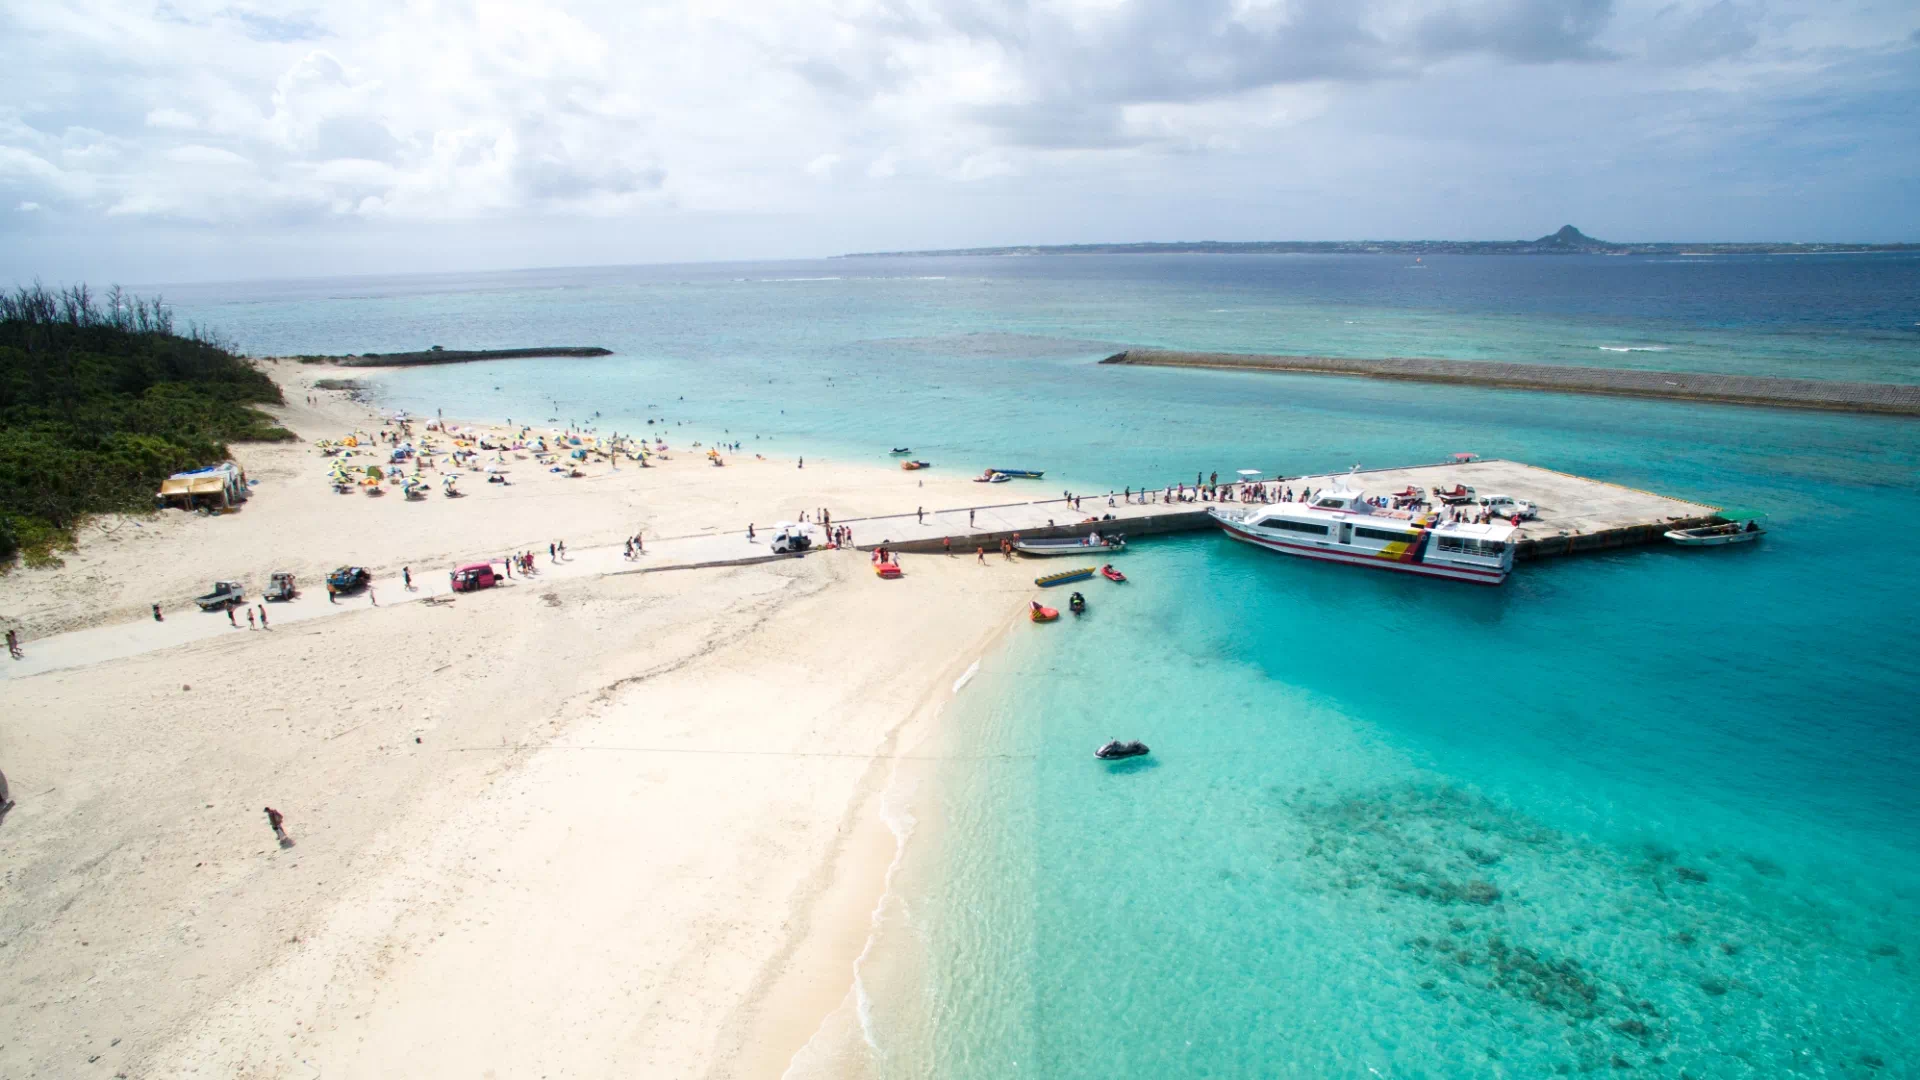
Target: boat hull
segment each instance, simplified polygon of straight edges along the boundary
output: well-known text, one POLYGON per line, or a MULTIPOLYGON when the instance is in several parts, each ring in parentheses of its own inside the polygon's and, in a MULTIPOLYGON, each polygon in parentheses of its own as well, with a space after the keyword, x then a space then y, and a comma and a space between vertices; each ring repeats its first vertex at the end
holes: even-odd
POLYGON ((1757 539, 1765 533, 1760 531, 1721 534, 1709 536, 1691 536, 1679 531, 1670 531, 1664 534, 1666 538, 1677 545, 1690 547, 1715 546, 1747 542, 1757 539))
POLYGON ((1216 518, 1216 522, 1229 536, 1246 543, 1279 553, 1317 560, 1485 585, 1499 585, 1506 579, 1506 572, 1492 569, 1484 570, 1419 563, 1407 563, 1386 560, 1370 554, 1348 552, 1292 543, 1266 538, 1236 527, 1230 522, 1216 518))
POLYGON ((1111 553, 1124 551, 1125 544, 1083 544, 1076 542, 1059 543, 1026 541, 1013 541, 1013 547, 1022 554, 1043 557, 1090 554, 1100 552, 1111 553))

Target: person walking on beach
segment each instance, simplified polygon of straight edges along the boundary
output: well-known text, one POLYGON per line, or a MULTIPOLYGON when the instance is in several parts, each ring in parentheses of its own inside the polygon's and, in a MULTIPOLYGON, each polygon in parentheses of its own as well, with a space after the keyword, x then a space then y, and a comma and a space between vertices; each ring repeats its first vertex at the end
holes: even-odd
POLYGON ((975 521, 975 511, 971 509, 969 511, 969 528, 974 527, 975 521))
POLYGON ((249 631, 256 630, 256 620, 255 613, 252 607, 248 607, 249 631))
POLYGON ((413 591, 413 587, 411 583, 410 567, 403 565, 403 582, 404 588, 408 591, 413 591))
POLYGON ((16 660, 24 659, 24 655, 20 646, 18 633, 17 629, 9 628, 6 634, 6 642, 11 657, 16 660))
POLYGON ((951 537, 943 537, 943 549, 946 556, 952 558, 951 541, 951 537))
POLYGON ((984 546, 977 546, 976 550, 977 562, 980 565, 985 565, 984 550, 984 546))
POLYGON ((260 627, 263 631, 269 628, 267 612, 263 602, 259 607, 259 615, 260 627))
POLYGON ((917 524, 924 524, 924 507, 917 507, 916 513, 917 517, 917 524))
POLYGON ((371 606, 377 606, 377 599, 375 590, 370 583, 367 588, 367 593, 371 606))
POLYGON ((157 602, 151 605, 154 621, 159 622, 164 621, 160 606, 157 602))
POLYGON ((271 827, 278 841, 280 847, 287 848, 293 846, 294 842, 284 829, 284 814, 269 806, 264 808, 271 827))
POLYGON ((563 559, 566 555, 566 549, 564 540, 560 540, 558 543, 558 553, 563 559))
POLYGON ((755 538, 755 532, 753 524, 750 522, 747 527, 746 534, 749 542, 754 542, 755 538))
POLYGON ((555 544, 550 541, 549 548, 550 564, 556 561, 557 557, 555 544))
POLYGON ((226 612, 229 618, 230 626, 237 629, 237 621, 234 613, 235 605, 230 602, 226 606, 226 612))

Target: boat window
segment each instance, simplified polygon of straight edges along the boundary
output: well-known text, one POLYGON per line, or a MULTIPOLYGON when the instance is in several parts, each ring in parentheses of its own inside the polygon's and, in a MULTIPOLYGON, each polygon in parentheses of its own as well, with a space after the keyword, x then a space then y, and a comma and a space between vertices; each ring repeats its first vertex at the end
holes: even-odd
POLYGON ((1439 536, 1439 551, 1474 555, 1486 557, 1500 557, 1506 548, 1503 542, 1444 535, 1439 536))
POLYGON ((1354 532, 1356 536, 1393 543, 1398 542, 1411 542, 1416 538, 1416 534, 1382 530, 1356 526, 1354 532))
POLYGON ((1259 523, 1260 527, 1278 529, 1324 536, 1328 534, 1330 530, 1327 526, 1323 525, 1277 518, 1272 518, 1259 523))

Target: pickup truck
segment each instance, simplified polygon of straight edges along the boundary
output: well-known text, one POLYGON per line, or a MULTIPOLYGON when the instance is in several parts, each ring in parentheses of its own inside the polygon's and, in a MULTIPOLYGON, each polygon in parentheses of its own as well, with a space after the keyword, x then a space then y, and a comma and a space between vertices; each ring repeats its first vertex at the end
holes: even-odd
POLYGON ((327 578, 327 585, 330 592, 337 594, 349 593, 364 587, 370 583, 372 574, 364 568, 343 566, 330 573, 327 578))
POLYGON ((214 581, 210 593, 196 598, 195 601, 202 611, 210 611, 231 606, 236 606, 243 602, 245 598, 243 586, 239 581, 214 581))
POLYGON ((1490 494, 1479 500, 1481 506, 1497 517, 1510 518, 1517 516, 1523 519, 1532 519, 1537 517, 1538 509, 1536 505, 1526 500, 1503 494, 1490 494))

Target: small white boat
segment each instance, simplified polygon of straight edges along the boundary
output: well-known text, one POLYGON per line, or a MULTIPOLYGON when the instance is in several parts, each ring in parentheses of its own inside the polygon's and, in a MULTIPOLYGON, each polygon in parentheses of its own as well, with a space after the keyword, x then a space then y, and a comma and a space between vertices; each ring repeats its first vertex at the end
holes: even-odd
POLYGON ((1664 533, 1665 537, 1677 545, 1686 546, 1715 546, 1752 541, 1764 535, 1765 531, 1753 520, 1742 522, 1732 522, 1689 529, 1670 530, 1664 533))
POLYGON ((1035 540, 1014 540, 1012 547, 1023 554, 1035 556, 1084 555, 1099 551, 1120 552, 1125 549, 1125 539, 1119 535, 1103 536, 1093 534, 1087 537, 1078 538, 1035 540))

